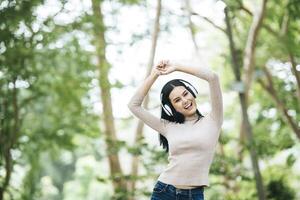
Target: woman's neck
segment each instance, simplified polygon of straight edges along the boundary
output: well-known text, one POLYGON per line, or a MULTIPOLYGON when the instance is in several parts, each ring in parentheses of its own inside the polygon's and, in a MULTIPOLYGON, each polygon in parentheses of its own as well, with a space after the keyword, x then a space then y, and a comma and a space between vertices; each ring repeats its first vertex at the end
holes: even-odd
POLYGON ((196 112, 194 115, 188 116, 185 117, 185 121, 193 121, 198 119, 198 115, 196 112))

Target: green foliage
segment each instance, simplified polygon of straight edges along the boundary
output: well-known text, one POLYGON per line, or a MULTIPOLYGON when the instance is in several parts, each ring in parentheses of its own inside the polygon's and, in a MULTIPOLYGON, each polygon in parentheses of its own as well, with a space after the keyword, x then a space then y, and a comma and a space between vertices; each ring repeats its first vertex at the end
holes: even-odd
POLYGON ((290 182, 293 178, 297 178, 296 177, 292 177, 290 173, 291 172, 291 168, 287 168, 284 166, 275 165, 266 170, 267 182, 266 186, 267 188, 267 198, 273 200, 279 200, 290 199, 292 200, 296 198, 294 189, 290 187, 290 182))
POLYGON ((267 187, 268 191, 268 196, 267 194, 268 199, 277 200, 283 200, 288 199, 292 200, 295 199, 295 192, 285 185, 282 179, 278 179, 280 180, 273 180, 268 183, 267 187))
MULTIPOLYGON (((3 16, 1 22, 1 40, 0 71, 2 75, 0 81, 1 94, 6 94, 1 99, 1 117, 5 119, 5 130, 1 124, 1 138, 5 137, 5 147, 1 143, 1 148, 14 148, 14 151, 22 152, 16 163, 30 165, 29 169, 23 181, 24 191, 20 190, 22 199, 39 199, 41 188, 39 182, 42 176, 47 176, 43 173, 45 166, 40 163, 45 161, 39 159, 42 152, 47 152, 51 155, 46 162, 61 173, 60 179, 53 174, 54 184, 62 192, 64 182, 72 176, 72 171, 65 173, 64 165, 54 162, 63 149, 73 150, 76 146, 73 142, 73 137, 80 134, 90 137, 99 136, 99 130, 97 123, 98 117, 92 113, 92 106, 83 102, 89 100, 90 81, 95 78, 88 73, 92 69, 89 52, 84 51, 76 38, 71 35, 69 42, 64 44, 63 50, 50 47, 63 35, 59 32, 54 33, 45 31, 45 24, 41 24, 38 30, 33 31, 33 24, 37 22, 36 16, 33 15, 35 7, 43 2, 39 1, 19 1, 15 3, 9 3, 7 8, 2 9, 0 15, 3 16), (13 131, 16 123, 20 132, 16 135, 13 131), (13 83, 16 89, 10 89, 13 83)), ((1 154, 1 168, 6 164, 2 159, 2 149, 1 154)))
POLYGON ((296 161, 296 157, 292 154, 291 154, 287 157, 286 161, 286 165, 289 167, 292 167, 296 161))
POLYGON ((298 0, 291 0, 289 1, 288 2, 288 6, 287 4, 288 12, 289 12, 291 17, 295 20, 300 19, 299 15, 300 9, 300 1, 298 0))
MULTIPOLYGON (((255 144, 258 154, 263 157, 271 157, 279 151, 280 151, 291 148, 295 143, 289 129, 285 125, 285 123, 282 124, 279 117, 279 120, 269 119, 264 118, 264 119, 259 122, 256 123, 255 132, 255 138, 257 138, 255 144)), ((262 117, 258 117, 259 120, 262 117)))
MULTIPOLYGON (((98 80, 99 75, 95 68, 95 60, 92 21, 97 20, 90 11, 84 12, 66 24, 58 23, 55 17, 61 14, 69 14, 67 1, 60 1, 62 6, 57 15, 42 19, 35 14, 37 7, 44 4, 43 0, 21 1, 2 1, 0 12, 0 145, 1 152, 0 161, 0 190, 4 185, 7 162, 5 158, 10 158, 13 164, 11 168, 12 177, 17 177, 19 184, 7 184, 5 198, 10 199, 34 200, 87 199, 125 199, 132 195, 148 198, 152 192, 147 186, 157 178, 158 173, 167 163, 168 154, 160 147, 149 145, 145 138, 130 146, 127 140, 111 141, 104 137, 101 128, 102 116, 95 111, 95 102, 99 103, 98 80), (140 174, 134 176, 129 173, 110 175, 106 164, 108 154, 117 154, 121 151, 129 156, 140 156, 140 174), (112 193, 112 180, 122 180, 130 181, 134 180, 139 183, 135 191, 120 190, 112 193), (25 175, 17 174, 20 168, 25 175)), ((282 1, 268 1, 266 14, 256 47, 256 71, 250 95, 248 110, 255 139, 254 143, 259 159, 264 165, 262 173, 267 191, 268 199, 296 199, 296 191, 292 184, 300 177, 292 169, 300 159, 291 150, 298 146, 299 142, 277 105, 266 91, 257 84, 257 79, 266 80, 261 68, 267 65, 272 74, 273 86, 278 97, 290 112, 294 122, 300 121, 300 114, 299 100, 296 95, 297 85, 290 67, 287 66, 292 55, 298 65, 300 57, 299 12, 299 0, 284 0, 282 1), (279 166, 272 164, 274 158, 282 158, 285 154, 279 166), (278 65, 267 64, 270 60, 278 65), (284 25, 286 17, 290 20, 284 25)), ((240 113, 237 96, 227 102, 227 95, 231 95, 234 77, 229 67, 228 45, 220 51, 222 62, 214 59, 216 65, 224 65, 222 72, 222 81, 225 85, 224 95, 225 115, 224 126, 214 160, 210 170, 212 187, 207 190, 207 199, 246 200, 256 199, 255 181, 246 148, 245 138, 240 138, 240 113)), ((241 7, 252 1, 243 1, 225 0, 230 12, 239 66, 241 66, 250 25, 254 18, 241 7)), ((110 48, 119 46, 110 36, 119 32, 121 25, 116 19, 122 8, 140 7, 144 10, 148 2, 139 0, 119 0, 107 2, 111 8, 105 15, 107 21, 112 20, 114 25, 107 27, 106 35, 110 48)), ((162 38, 174 33, 172 28, 185 27, 187 22, 185 16, 177 16, 166 4, 161 19, 162 38)), ((124 47, 149 40, 151 26, 144 29, 138 32, 132 31, 129 41, 124 42, 124 47)), ((114 80, 111 86, 118 91, 126 89, 125 84, 118 80, 114 80)), ((133 118, 121 119, 124 124, 120 129, 128 131, 133 118)), ((194 27, 201 36, 203 29, 200 24, 194 27)), ((124 53, 124 49, 118 48, 120 57, 124 53)))

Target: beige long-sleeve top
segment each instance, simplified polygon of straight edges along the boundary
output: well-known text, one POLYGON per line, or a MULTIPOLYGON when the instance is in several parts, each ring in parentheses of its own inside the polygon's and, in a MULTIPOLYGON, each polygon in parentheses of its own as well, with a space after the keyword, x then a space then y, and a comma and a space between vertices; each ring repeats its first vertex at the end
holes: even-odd
POLYGON ((209 169, 213 159, 216 145, 217 144, 223 121, 223 110, 222 95, 218 76, 208 69, 206 68, 200 68, 196 76, 203 79, 207 80, 209 84, 211 105, 212 111, 195 123, 195 121, 187 121, 182 124, 180 124, 161 119, 155 116, 141 106, 145 96, 138 92, 134 94, 129 103, 128 106, 132 113, 146 124, 166 137, 168 141, 169 145, 168 165, 157 179, 167 184, 187 186, 199 186, 204 185, 209 186, 209 169))

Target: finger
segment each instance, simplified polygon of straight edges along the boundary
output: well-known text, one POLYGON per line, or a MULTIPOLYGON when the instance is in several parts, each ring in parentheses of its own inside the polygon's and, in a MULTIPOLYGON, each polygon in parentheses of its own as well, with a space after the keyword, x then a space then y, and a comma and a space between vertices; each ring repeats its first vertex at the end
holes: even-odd
POLYGON ((157 67, 156 69, 160 71, 166 71, 167 69, 163 67, 157 67))
POLYGON ((169 65, 170 64, 169 60, 166 60, 165 63, 165 65, 169 65))

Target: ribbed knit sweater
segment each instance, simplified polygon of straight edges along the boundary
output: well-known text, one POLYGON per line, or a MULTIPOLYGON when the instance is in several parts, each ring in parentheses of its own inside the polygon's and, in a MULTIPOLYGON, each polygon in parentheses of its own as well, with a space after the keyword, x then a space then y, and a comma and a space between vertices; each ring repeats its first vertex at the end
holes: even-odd
POLYGON ((134 115, 146 124, 166 137, 169 145, 168 165, 157 179, 167 184, 189 186, 200 186, 202 185, 209 186, 209 170, 214 156, 215 148, 217 144, 223 121, 223 112, 222 95, 218 76, 208 69, 206 68, 199 68, 198 77, 208 81, 210 90, 211 110, 208 114, 203 117, 198 121, 186 121, 182 124, 171 122, 158 118, 141 106, 145 96, 138 92, 134 94, 129 103, 128 106, 134 115))

